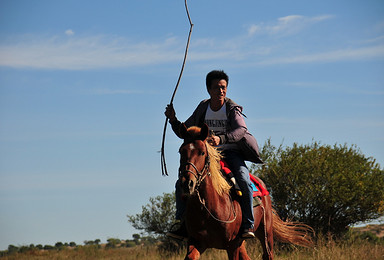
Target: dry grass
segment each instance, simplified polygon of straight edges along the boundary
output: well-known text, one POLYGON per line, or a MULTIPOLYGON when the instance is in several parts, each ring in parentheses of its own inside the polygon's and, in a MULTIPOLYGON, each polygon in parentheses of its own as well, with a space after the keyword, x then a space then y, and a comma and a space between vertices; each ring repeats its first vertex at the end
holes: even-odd
POLYGON ((318 245, 313 249, 298 249, 294 251, 289 253, 279 252, 276 255, 275 259, 296 260, 303 260, 307 259, 318 260, 354 260, 361 259, 380 260, 384 259, 384 246, 382 245, 367 243, 362 244, 344 245, 343 244, 339 245, 331 244, 318 245))
MULTIPOLYGON (((185 252, 169 254, 160 254, 154 246, 148 247, 141 247, 109 249, 100 249, 90 246, 85 246, 75 249, 66 249, 59 251, 43 251, 36 250, 24 253, 16 253, 12 255, 2 257, 1 260, 18 260, 22 259, 39 260, 53 260, 70 259, 89 260, 93 259, 126 260, 151 259, 156 260, 164 259, 175 260, 184 259, 185 252)), ((275 250, 275 260, 342 260, 366 259, 377 260, 384 260, 384 245, 364 241, 360 241, 352 244, 345 242, 338 242, 321 240, 317 243, 316 247, 311 249, 299 248, 292 248, 289 250, 275 250)), ((205 252, 200 259, 205 260, 222 260, 227 259, 226 253, 223 251, 211 249, 205 252)), ((261 249, 259 243, 249 243, 247 246, 249 255, 253 259, 261 259, 261 249)))
POLYGON ((360 227, 356 227, 352 229, 354 229, 354 231, 361 232, 369 232, 373 234, 379 238, 380 238, 384 237, 384 224, 378 224, 374 225, 368 225, 360 227))

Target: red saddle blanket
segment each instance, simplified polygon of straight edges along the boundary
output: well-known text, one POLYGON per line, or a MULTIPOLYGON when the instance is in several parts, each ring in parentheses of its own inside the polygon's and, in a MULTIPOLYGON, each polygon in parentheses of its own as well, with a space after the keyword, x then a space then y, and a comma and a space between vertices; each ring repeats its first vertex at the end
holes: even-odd
MULTIPOLYGON (((253 187, 253 197, 270 195, 269 194, 269 191, 259 182, 257 178, 250 173, 249 172, 250 179, 252 183, 253 183, 255 187, 253 187)), ((225 161, 221 160, 220 163, 221 169, 224 175, 230 176, 232 173, 228 165, 225 161)))

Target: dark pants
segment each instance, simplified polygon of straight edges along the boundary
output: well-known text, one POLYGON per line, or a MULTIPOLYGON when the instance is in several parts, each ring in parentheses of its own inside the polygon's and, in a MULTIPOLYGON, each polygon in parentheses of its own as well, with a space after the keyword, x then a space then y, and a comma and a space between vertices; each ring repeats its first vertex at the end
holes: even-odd
POLYGON ((186 204, 184 200, 182 200, 181 195, 182 195, 182 191, 180 183, 180 179, 179 178, 176 182, 175 186, 176 192, 175 191, 176 197, 176 220, 182 220, 186 208, 186 204))

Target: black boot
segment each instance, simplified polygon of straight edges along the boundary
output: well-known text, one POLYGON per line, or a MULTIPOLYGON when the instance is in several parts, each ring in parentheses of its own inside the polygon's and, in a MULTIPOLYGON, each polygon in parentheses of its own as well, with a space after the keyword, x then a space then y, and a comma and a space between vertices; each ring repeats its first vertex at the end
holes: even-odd
POLYGON ((245 239, 254 238, 255 238, 255 236, 253 230, 254 229, 243 229, 242 232, 241 237, 245 239))
POLYGON ((187 230, 185 225, 185 221, 181 221, 181 222, 176 223, 171 227, 171 231, 167 232, 166 235, 167 236, 174 239, 180 240, 184 240, 188 238, 188 235, 187 230))

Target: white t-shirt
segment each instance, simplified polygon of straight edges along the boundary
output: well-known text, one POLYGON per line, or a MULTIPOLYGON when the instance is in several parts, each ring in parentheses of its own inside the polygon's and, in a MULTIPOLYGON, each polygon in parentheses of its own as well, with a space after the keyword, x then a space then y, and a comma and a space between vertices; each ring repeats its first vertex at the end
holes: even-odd
POLYGON ((209 129, 214 131, 215 135, 225 134, 227 124, 226 105, 224 105, 217 111, 213 111, 210 106, 208 106, 205 117, 205 123, 208 125, 209 129))
MULTIPOLYGON (((213 111, 209 105, 206 112, 205 118, 205 122, 208 126, 210 130, 213 130, 214 134, 217 135, 225 134, 226 132, 228 120, 227 122, 227 115, 226 106, 225 104, 217 111, 213 111)), ((229 149, 233 150, 238 149, 237 145, 234 143, 230 144, 221 144, 216 147, 220 150, 225 150, 229 149)))

